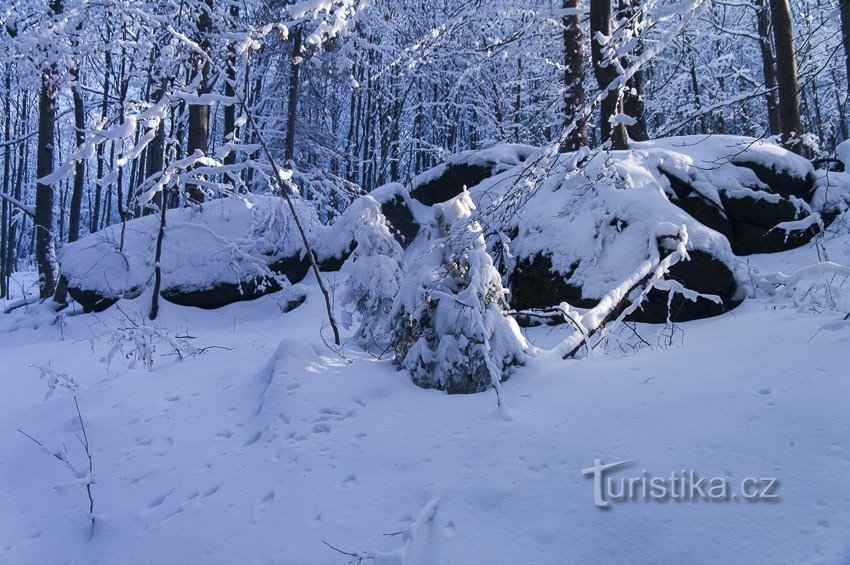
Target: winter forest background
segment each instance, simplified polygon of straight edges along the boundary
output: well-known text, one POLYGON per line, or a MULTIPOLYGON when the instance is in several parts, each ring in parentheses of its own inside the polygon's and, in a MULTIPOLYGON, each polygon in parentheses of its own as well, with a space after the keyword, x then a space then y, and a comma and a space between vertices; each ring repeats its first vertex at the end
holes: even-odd
POLYGON ((423 563, 850 562, 848 489, 850 278, 850 0, 0 0, 0 563, 423 563), (601 512, 584 471, 603 462, 632 461, 615 473, 649 477, 689 468, 737 486, 745 476, 777 479, 779 499, 687 501, 622 496, 601 512))
POLYGON ((268 161, 257 145, 260 131, 280 163, 300 173, 296 183, 326 221, 360 193, 393 181, 404 182, 459 151, 501 142, 598 146, 608 137, 599 112, 584 109, 598 104, 597 93, 618 76, 628 77, 623 112, 636 120, 627 133, 635 140, 686 134, 734 134, 765 138, 782 133, 778 80, 784 73, 796 73, 800 124, 797 131, 816 154, 827 156, 847 135, 847 50, 850 45, 848 8, 835 2, 721 2, 717 1, 613 3, 609 21, 588 22, 588 6, 574 2, 431 2, 328 0, 287 3, 222 1, 100 2, 6 2, 2 9, 2 151, 2 294, 6 297, 11 273, 40 261, 48 280, 43 291, 53 290, 52 249, 106 226, 147 213, 154 192, 175 186, 173 204, 185 194, 214 197, 222 190, 268 192, 268 161), (775 41, 792 33, 795 57, 791 59, 775 41), (596 49, 608 75, 595 80, 592 59, 596 49), (579 125, 566 141, 561 139, 566 123, 579 125), (44 226, 45 240, 39 246, 35 223, 44 226), (36 191, 37 180, 47 177, 51 188, 36 191), (607 37, 595 48, 590 43, 597 32, 607 37))

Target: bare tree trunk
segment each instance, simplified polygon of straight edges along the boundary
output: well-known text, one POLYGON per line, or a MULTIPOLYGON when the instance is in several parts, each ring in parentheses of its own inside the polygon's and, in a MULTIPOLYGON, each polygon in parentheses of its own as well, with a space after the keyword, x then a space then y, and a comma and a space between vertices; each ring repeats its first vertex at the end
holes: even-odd
POLYGON ((628 139, 625 126, 621 123, 613 124, 613 117, 623 112, 622 101, 622 86, 611 89, 611 85, 620 78, 612 62, 608 59, 605 46, 597 39, 597 34, 607 37, 612 36, 611 0, 590 0, 590 17, 591 49, 594 71, 600 90, 608 90, 608 94, 601 103, 601 135, 603 142, 611 141, 615 150, 628 149, 628 139))
MULTIPOLYGON (((80 221, 85 171, 85 161, 81 160, 76 163, 68 219, 68 231, 67 242, 78 241, 80 234, 80 221)), ((76 140, 77 148, 85 142, 84 128, 85 124, 84 103, 79 85, 78 69, 72 68, 69 73, 74 83, 72 90, 75 120, 76 140)), ((54 295, 54 301, 59 304, 67 304, 67 284, 64 277, 60 277, 54 295)), ((60 229, 60 236, 63 231, 60 229)))
MULTIPOLYGON (((80 234, 80 228, 81 210, 85 176, 85 160, 79 160, 75 166, 75 173, 69 213, 68 242, 78 241, 80 234)), ((77 69, 70 69, 71 76, 75 83, 72 89, 75 121, 77 148, 85 142, 85 136, 84 132, 85 122, 84 102, 82 96, 77 69)))
MULTIPOLYGON (((208 146, 210 109, 208 104, 189 104, 187 155, 191 155, 198 151, 206 154, 208 146)), ((198 42, 202 50, 206 53, 210 49, 209 36, 212 30, 212 23, 211 14, 213 7, 213 0, 204 0, 205 7, 200 10, 197 22, 198 42)), ((206 58, 196 57, 197 71, 200 76, 200 84, 198 90, 198 95, 202 96, 210 91, 209 81, 210 65, 206 58)), ((205 197, 204 192, 200 187, 194 184, 186 184, 185 191, 187 199, 197 202, 203 202, 205 197)))
MULTIPOLYGON (((224 87, 224 95, 230 98, 234 98, 235 94, 236 78, 236 58, 233 45, 231 45, 226 64, 226 79, 224 87)), ((235 117, 236 105, 233 103, 224 107, 224 138, 225 142, 233 142, 237 135, 237 129, 235 123, 235 117)), ((225 157, 223 161, 224 165, 228 166, 236 164, 236 152, 231 150, 225 157)), ((239 16, 239 5, 233 4, 230 8, 230 17, 235 22, 239 16)), ((229 175, 232 180, 236 180, 236 175, 229 175)))
MULTIPOLYGON (((18 249, 20 242, 17 237, 18 232, 24 233, 27 215, 19 215, 20 221, 10 221, 8 232, 8 239, 6 255, 6 288, 9 289, 11 273, 16 270, 17 260, 19 256, 18 249), (17 228, 20 222, 20 229, 17 228)), ((13 191, 13 197, 20 201, 22 196, 23 173, 26 168, 29 143, 23 142, 18 145, 18 157, 15 169, 15 177, 13 191)), ((18 133, 23 136, 28 123, 28 105, 21 102, 18 119, 18 133)), ((28 93, 25 89, 21 94, 20 101, 27 100, 28 93)))
POLYGON ((295 131, 296 131, 300 66, 302 40, 302 32, 300 26, 296 26, 293 31, 289 81, 288 100, 287 120, 285 144, 284 161, 287 162, 294 160, 295 131))
POLYGON ((799 101, 799 90, 797 78, 797 69, 789 0, 770 0, 774 40, 776 50, 780 124, 783 141, 787 148, 801 155, 805 153, 805 148, 799 136, 803 133, 799 101))
POLYGON ((578 0, 563 0, 562 7, 569 12, 562 18, 564 55, 564 74, 563 78, 565 90, 564 103, 564 126, 568 127, 574 120, 578 120, 573 130, 564 140, 561 146, 561 152, 574 151, 587 144, 586 121, 581 115, 581 111, 586 102, 586 98, 584 86, 585 73, 584 60, 584 35, 579 13, 578 0))
MULTIPOLYGON (((44 299, 53 295, 56 283, 55 244, 53 237, 53 214, 54 192, 52 185, 37 183, 36 190, 35 222, 36 230, 36 260, 40 277, 39 286, 40 298, 44 299)), ((37 178, 43 178, 53 173, 55 127, 58 87, 58 69, 53 65, 42 72, 39 102, 39 117, 37 163, 37 178)), ((63 10, 62 0, 52 0, 51 9, 54 15, 60 14, 63 10)))
POLYGON ((777 96, 776 62, 771 39, 771 19, 770 8, 766 0, 755 0, 757 23, 757 30, 759 38, 765 87, 768 91, 765 96, 767 107, 770 135, 777 135, 781 134, 781 128, 777 96))
MULTIPOLYGON (((5 118, 4 129, 4 140, 6 144, 4 148, 3 181, 3 193, 9 196, 11 184, 11 158, 12 146, 9 142, 11 138, 11 123, 12 119, 11 110, 11 64, 7 63, 5 75, 5 95, 4 114, 5 118)), ((3 198, 2 207, 2 218, 0 218, 0 299, 8 297, 8 282, 11 272, 8 262, 8 253, 11 212, 9 202, 3 198)))
MULTIPOLYGON (((839 5, 843 45, 845 54, 845 65, 847 77, 847 95, 850 99, 850 0, 841 0, 839 5)), ((846 122, 842 118, 842 131, 846 133, 846 122)))
POLYGON ((152 293, 151 306, 149 317, 150 320, 155 320, 158 315, 159 302, 158 302, 161 285, 161 264, 162 248, 166 225, 166 213, 168 208, 166 205, 168 198, 164 187, 160 194, 160 220, 155 250, 154 275, 154 285, 152 293))
MULTIPOLYGON (((626 126, 629 138, 638 141, 648 141, 648 134, 646 122, 644 94, 645 85, 644 70, 637 70, 627 82, 623 98, 623 113, 635 119, 635 123, 626 126)), ((621 19, 633 19, 632 26, 636 28, 639 22, 636 15, 639 7, 639 0, 619 0, 618 14, 621 19)), ((625 66, 631 63, 630 58, 638 58, 643 52, 643 42, 640 35, 636 35, 634 51, 624 60, 625 66)))
MULTIPOLYGON (((103 90, 101 105, 101 119, 106 120, 108 109, 108 98, 110 86, 110 79, 112 64, 111 54, 108 49, 104 54, 106 68, 104 73, 103 90)), ((98 183, 95 188, 94 209, 91 218, 90 234, 98 231, 100 224, 102 192, 102 186, 98 183)), ((97 146, 96 152, 97 170, 97 178, 100 179, 104 177, 104 144, 102 143, 97 146)), ((107 25, 107 41, 109 38, 109 28, 107 25)))

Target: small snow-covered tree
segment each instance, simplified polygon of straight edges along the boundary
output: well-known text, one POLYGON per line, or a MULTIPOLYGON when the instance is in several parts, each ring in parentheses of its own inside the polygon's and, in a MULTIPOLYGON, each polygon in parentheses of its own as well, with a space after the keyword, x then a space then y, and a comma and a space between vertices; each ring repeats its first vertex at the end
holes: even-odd
POLYGON ((409 371, 415 383, 424 388, 435 388, 452 393, 471 393, 484 391, 492 386, 500 393, 500 382, 506 379, 511 367, 523 363, 528 346, 515 321, 504 314, 506 290, 486 248, 479 223, 468 220, 475 207, 466 191, 444 204, 436 205, 435 222, 431 227, 427 250, 410 263, 414 265, 406 277, 393 310, 395 358, 396 365, 409 371))
POLYGON ((343 300, 352 307, 361 320, 360 325, 354 336, 366 349, 386 349, 388 342, 387 326, 394 299, 399 290, 403 269, 403 250, 393 236, 378 202, 370 196, 363 196, 354 206, 360 208, 354 233, 355 248, 343 268, 343 272, 348 274, 343 300))

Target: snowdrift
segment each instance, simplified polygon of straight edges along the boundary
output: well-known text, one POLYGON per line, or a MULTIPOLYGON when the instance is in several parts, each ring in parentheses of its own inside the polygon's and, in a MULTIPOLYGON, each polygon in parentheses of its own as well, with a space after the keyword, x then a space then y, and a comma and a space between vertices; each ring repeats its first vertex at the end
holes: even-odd
MULTIPOLYGON (((213 200, 197 206, 168 210, 161 262, 162 275, 161 296, 168 301, 182 305, 213 308, 241 300, 249 300, 281 289, 285 278, 294 284, 305 277, 309 267, 297 229, 283 198, 251 196, 213 200)), ((153 282, 156 240, 159 228, 159 215, 151 215, 114 225, 64 247, 60 255, 60 272, 67 282, 70 295, 88 311, 102 311, 120 299, 137 297, 153 282)), ((321 226, 314 212, 304 202, 296 202, 305 229, 313 238, 321 226)))

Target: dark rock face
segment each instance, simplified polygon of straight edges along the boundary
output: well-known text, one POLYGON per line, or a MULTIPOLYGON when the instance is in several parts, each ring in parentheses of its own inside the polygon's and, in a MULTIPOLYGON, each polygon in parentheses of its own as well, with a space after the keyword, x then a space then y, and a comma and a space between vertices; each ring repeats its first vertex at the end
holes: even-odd
POLYGON ((794 196, 809 201, 813 195, 816 180, 810 172, 803 178, 792 175, 785 171, 780 171, 774 168, 765 166, 761 164, 743 159, 736 159, 732 162, 738 166, 747 168, 753 171, 762 182, 769 186, 772 192, 787 197, 794 196))
MULTIPOLYGON (((729 241, 735 255, 748 255, 758 253, 773 253, 796 248, 809 242, 819 231, 818 225, 812 225, 803 230, 774 229, 778 224, 802 219, 805 215, 789 199, 789 194, 783 195, 776 191, 781 197, 777 202, 749 197, 730 197, 724 192, 720 193, 722 209, 706 199, 687 183, 662 169, 661 173, 667 178, 676 196, 670 200, 701 223, 724 235, 729 241)), ((800 179, 788 180, 794 178, 786 174, 777 174, 774 179, 786 180, 785 188, 789 186, 799 191, 805 191, 806 182, 800 179)), ((773 171, 762 167, 764 171, 773 171)))
POLYGON ((516 310, 537 309, 556 306, 564 301, 576 307, 589 308, 594 306, 599 300, 583 298, 581 288, 566 282, 572 274, 563 275, 553 270, 551 257, 539 254, 529 258, 518 258, 515 268, 509 278, 509 286, 511 290, 510 301, 511 307, 516 310))
POLYGON ((396 195, 393 199, 383 202, 381 206, 381 211, 393 229, 393 235, 402 247, 406 248, 419 232, 420 228, 420 224, 416 221, 408 205, 400 195, 396 195))
POLYGON ((117 302, 117 298, 107 298, 95 291, 75 288, 68 285, 68 293, 76 302, 80 304, 84 312, 89 313, 93 312, 98 313, 104 311, 117 302))
MULTIPOLYGON (((721 300, 720 304, 701 297, 694 301, 689 300, 675 293, 670 305, 670 320, 676 322, 681 322, 715 316, 731 310, 741 302, 735 298, 738 289, 738 285, 732 272, 725 264, 704 251, 693 250, 689 252, 691 260, 678 263, 670 268, 669 278, 680 282, 684 287, 702 294, 717 295, 721 300)), ((571 274, 563 275, 553 270, 551 260, 548 256, 537 255, 532 258, 519 259, 509 281, 511 292, 511 306, 516 310, 552 308, 564 301, 575 307, 591 308, 597 305, 602 297, 584 297, 581 288, 568 282, 571 274)), ((641 308, 631 315, 627 320, 648 323, 665 323, 668 317, 668 293, 654 289, 649 292, 641 308)), ((540 321, 521 316, 517 319, 522 323, 534 323, 540 321)))
POLYGON ((410 192, 411 196, 423 204, 428 206, 446 201, 460 194, 465 186, 471 188, 491 176, 494 165, 475 165, 464 163, 448 164, 445 171, 428 182, 416 187, 410 192))
MULTIPOLYGON (((210 289, 200 290, 182 291, 175 289, 166 289, 159 294, 163 299, 178 305, 195 307, 203 309, 216 309, 235 302, 253 300, 272 293, 280 291, 282 288, 279 282, 273 278, 260 278, 237 285, 233 284, 223 284, 210 289)), ((306 295, 302 295, 284 305, 284 312, 290 311, 304 302, 306 295)))
POLYGON ((320 271, 333 272, 339 271, 352 252, 357 248, 357 241, 351 241, 349 247, 341 251, 338 256, 323 257, 319 255, 317 263, 320 271))
MULTIPOLYGON (((735 299, 738 285, 731 270, 722 262, 702 250, 689 251, 691 260, 679 262, 671 267, 668 277, 681 283, 684 287, 703 294, 720 296, 720 304, 701 297, 694 301, 688 300, 680 294, 675 294, 670 304, 670 319, 674 322, 682 322, 716 316, 735 308, 741 301, 735 299)), ((665 323, 668 315, 668 293, 653 288, 648 294, 642 308, 629 317, 630 321, 653 323, 665 323)))
POLYGON ((285 275, 288 280, 293 284, 298 283, 305 278, 311 266, 309 260, 306 255, 302 256, 300 253, 282 259, 269 264, 269 269, 274 273, 280 275, 285 275))
MULTIPOLYGON (((239 301, 253 300, 268 294, 278 292, 283 288, 274 277, 260 277, 237 284, 228 283, 205 289, 166 288, 160 292, 160 296, 169 302, 183 306, 190 306, 205 309, 214 309, 239 301)), ((294 285, 305 278, 310 268, 309 259, 300 255, 294 255, 269 264, 270 270, 277 275, 283 275, 294 285)), ((68 291, 71 297, 80 304, 85 312, 102 312, 117 302, 118 298, 108 298, 95 291, 69 287, 68 291)), ((125 298, 133 298, 130 294, 125 298)))
POLYGON ((775 203, 764 200, 759 200, 747 197, 741 198, 731 198, 721 195, 721 200, 727 215, 732 222, 733 236, 730 240, 734 252, 739 255, 747 255, 757 253, 770 253, 792 249, 808 243, 819 231, 818 225, 812 225, 803 230, 772 229, 780 223, 794 221, 803 217, 795 205, 785 198, 775 203))
POLYGON ((160 294, 163 299, 182 306, 190 306, 205 309, 215 309, 236 302, 256 299, 269 293, 281 290, 280 284, 273 279, 257 279, 239 284, 223 284, 209 289, 184 291, 179 289, 164 289, 160 294))

